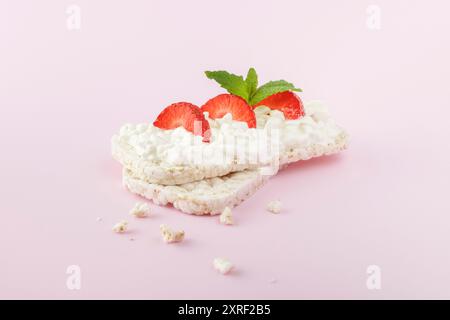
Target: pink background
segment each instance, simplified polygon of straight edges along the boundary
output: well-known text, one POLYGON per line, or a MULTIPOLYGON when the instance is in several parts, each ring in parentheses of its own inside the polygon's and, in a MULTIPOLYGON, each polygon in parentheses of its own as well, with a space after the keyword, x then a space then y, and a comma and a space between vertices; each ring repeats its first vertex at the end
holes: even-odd
POLYGON ((382 9, 381 31, 366 28, 366 9, 372 1, 245 1, 239 0, 209 1, 75 1, 82 8, 82 24, 79 32, 66 29, 66 1, 0 0, 0 103, 1 165, 0 298, 320 298, 450 298, 450 218, 449 190, 450 42, 449 1, 374 1, 382 9), (110 156, 109 139, 122 123, 152 121, 162 108, 172 102, 184 100, 199 104, 223 90, 202 75, 205 69, 225 69, 241 74, 253 65, 263 81, 284 78, 303 88, 302 99, 324 99, 337 119, 351 134, 350 149, 340 155, 296 164, 275 177, 253 197, 233 211, 237 225, 229 227, 219 225, 216 218, 188 216, 170 208, 152 206, 153 216, 139 221, 127 215, 138 198, 122 190, 120 167, 110 156), (179 245, 164 245, 160 239, 158 227, 162 222, 186 230, 187 240, 179 245), (226 256, 238 266, 235 273, 224 278, 211 268, 212 258, 226 256), (377 264, 382 270, 382 290, 366 289, 366 266, 377 264), (66 289, 66 267, 75 264, 82 268, 82 290, 66 289), (280 197, 286 209, 277 216, 264 211, 266 201, 280 197), (130 221, 131 233, 124 235, 112 234, 111 225, 124 218, 130 221))

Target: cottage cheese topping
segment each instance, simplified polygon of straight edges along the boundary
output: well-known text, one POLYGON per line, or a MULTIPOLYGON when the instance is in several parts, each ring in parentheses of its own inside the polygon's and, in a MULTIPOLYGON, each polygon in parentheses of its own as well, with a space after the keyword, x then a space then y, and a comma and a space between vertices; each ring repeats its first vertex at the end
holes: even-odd
POLYGON ((334 142, 335 136, 342 132, 331 118, 326 108, 320 102, 314 101, 304 104, 306 115, 296 120, 285 120, 282 112, 262 106, 255 109, 257 128, 248 128, 246 122, 233 121, 230 113, 219 119, 210 119, 205 111, 205 116, 211 126, 211 143, 202 143, 202 136, 197 136, 181 127, 171 130, 165 130, 155 127, 151 124, 127 124, 122 127, 119 134, 115 138, 135 151, 138 156, 157 165, 178 166, 197 164, 228 165, 235 163, 245 163, 263 165, 270 164, 278 160, 280 153, 313 144, 317 144, 325 146, 334 142))
POLYGON ((150 124, 141 124, 137 125, 127 124, 121 128, 119 136, 120 141, 125 143, 135 150, 136 154, 141 157, 156 164, 166 164, 170 166, 176 166, 196 164, 226 165, 233 163, 248 163, 253 160, 254 163, 270 163, 273 159, 262 156, 258 159, 257 148, 251 147, 258 141, 261 134, 258 129, 248 129, 246 122, 233 121, 230 114, 226 114, 222 119, 214 120, 207 118, 211 127, 211 142, 207 143, 202 142, 202 137, 195 135, 181 127, 171 130, 165 130, 155 127, 150 124))

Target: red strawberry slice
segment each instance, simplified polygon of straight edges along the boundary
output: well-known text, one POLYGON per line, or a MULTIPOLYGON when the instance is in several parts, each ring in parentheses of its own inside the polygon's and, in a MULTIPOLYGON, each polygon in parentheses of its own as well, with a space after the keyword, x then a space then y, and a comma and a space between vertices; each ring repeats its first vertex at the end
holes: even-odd
POLYGON ((221 94, 206 102, 201 108, 203 112, 207 111, 211 119, 221 118, 229 112, 232 116, 233 120, 246 122, 249 128, 256 128, 256 119, 255 114, 251 107, 245 100, 240 97, 230 94, 221 94))
POLYGON ((290 120, 297 119, 305 115, 303 105, 301 99, 294 93, 290 91, 286 91, 284 92, 276 93, 264 99, 255 105, 254 108, 263 105, 268 107, 271 109, 278 110, 284 113, 285 118, 290 120))
POLYGON ((182 127, 196 135, 202 135, 204 142, 209 142, 210 136, 210 127, 208 122, 205 118, 200 108, 190 103, 184 102, 179 102, 170 105, 163 110, 158 116, 153 125, 162 129, 174 129, 180 127, 182 127))

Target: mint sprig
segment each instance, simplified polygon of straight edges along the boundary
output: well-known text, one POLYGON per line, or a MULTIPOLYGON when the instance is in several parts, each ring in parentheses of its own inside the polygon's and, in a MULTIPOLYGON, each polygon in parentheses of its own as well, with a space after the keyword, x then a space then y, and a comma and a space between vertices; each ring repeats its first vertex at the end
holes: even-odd
POLYGON ((288 82, 284 80, 278 80, 276 81, 271 81, 261 86, 254 92, 249 101, 250 105, 254 105, 271 95, 281 92, 288 91, 295 91, 300 92, 303 90, 296 88, 293 84, 288 82))
POLYGON ((250 68, 248 71, 245 81, 246 82, 248 91, 249 99, 250 100, 253 95, 256 91, 258 86, 258 77, 256 72, 254 68, 250 68))
POLYGON ((230 93, 241 97, 251 105, 255 105, 269 96, 278 93, 286 91, 294 91, 301 92, 301 88, 296 88, 293 84, 283 80, 271 81, 266 83, 259 87, 258 86, 258 77, 254 68, 250 68, 245 79, 241 76, 236 75, 225 71, 206 71, 205 73, 208 78, 214 80, 230 93))
POLYGON ((206 71, 205 73, 208 78, 216 81, 225 89, 230 93, 241 97, 248 102, 250 97, 249 98, 249 93, 246 82, 242 76, 238 76, 230 73, 226 71, 206 71))

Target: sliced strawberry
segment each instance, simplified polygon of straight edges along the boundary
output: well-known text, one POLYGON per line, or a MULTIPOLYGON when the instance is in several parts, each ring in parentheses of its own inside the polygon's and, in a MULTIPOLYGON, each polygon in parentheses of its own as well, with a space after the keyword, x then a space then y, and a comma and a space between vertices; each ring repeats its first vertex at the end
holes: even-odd
POLYGON ((284 113, 285 118, 290 120, 297 119, 305 115, 304 108, 301 99, 294 93, 290 91, 285 91, 269 96, 258 103, 253 107, 257 107, 263 105, 268 107, 271 109, 278 110, 284 113))
POLYGON ((174 129, 180 127, 182 127, 196 135, 202 135, 204 142, 209 142, 210 136, 210 127, 208 122, 205 118, 200 108, 190 103, 184 102, 179 102, 170 105, 163 110, 158 116, 153 125, 162 129, 174 129))
POLYGON ((223 117, 229 112, 232 116, 233 120, 246 122, 249 128, 256 128, 256 119, 255 114, 251 107, 245 100, 240 97, 230 94, 221 94, 206 102, 200 109, 204 112, 208 112, 210 118, 214 119, 223 117))

